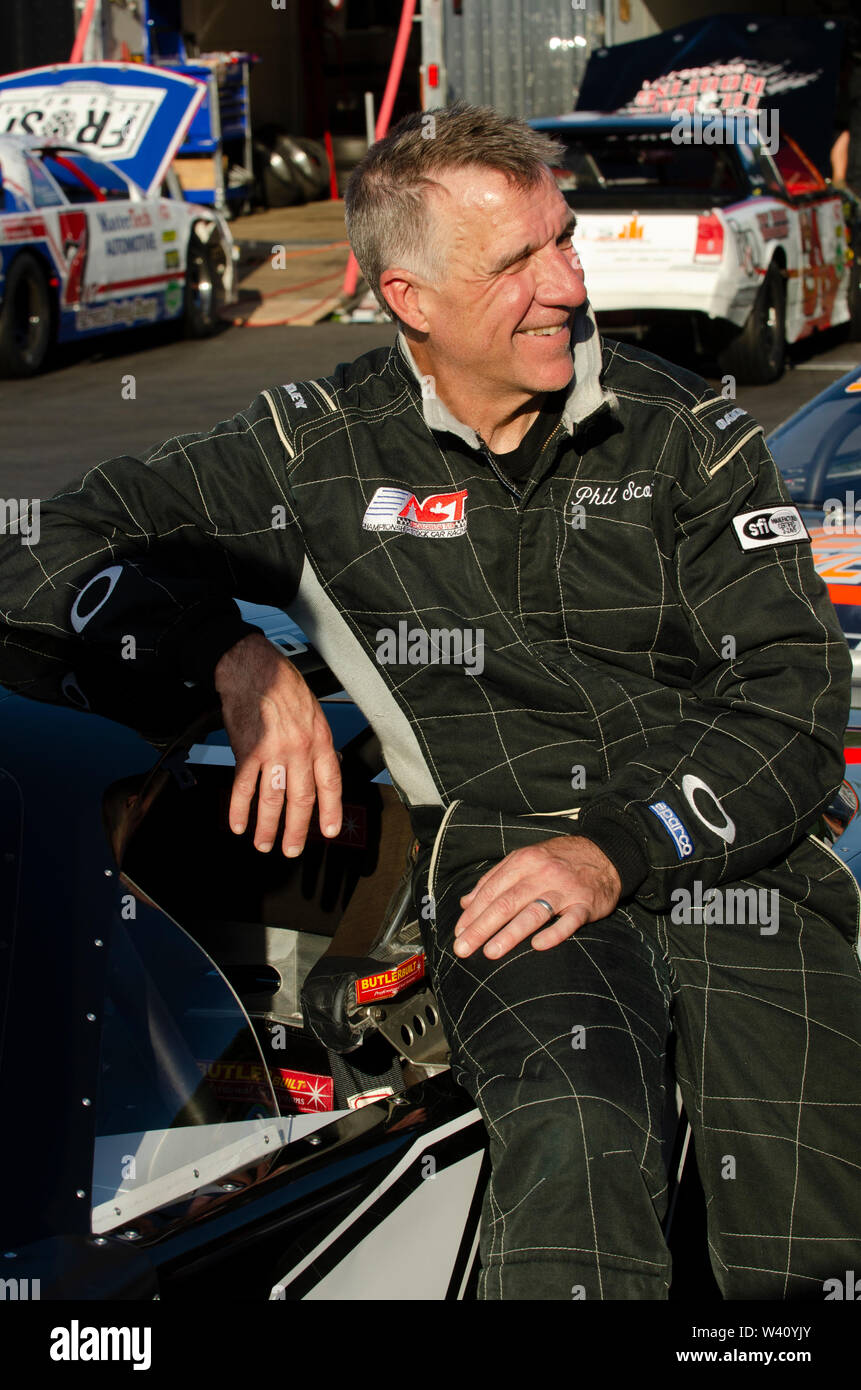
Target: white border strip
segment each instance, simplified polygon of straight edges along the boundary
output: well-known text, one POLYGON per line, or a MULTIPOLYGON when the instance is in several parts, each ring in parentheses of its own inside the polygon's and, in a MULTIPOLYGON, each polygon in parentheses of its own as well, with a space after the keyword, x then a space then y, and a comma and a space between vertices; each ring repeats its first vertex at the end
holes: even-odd
POLYGON ((395 1183, 406 1170, 426 1152, 431 1145, 478 1122, 483 1124, 479 1110, 475 1109, 418 1139, 379 1185, 315 1247, 295 1266, 288 1271, 273 1287, 269 1297, 270 1301, 283 1299, 288 1285, 302 1273, 336 1240, 355 1223, 357 1219, 377 1201, 379 1197, 395 1183))

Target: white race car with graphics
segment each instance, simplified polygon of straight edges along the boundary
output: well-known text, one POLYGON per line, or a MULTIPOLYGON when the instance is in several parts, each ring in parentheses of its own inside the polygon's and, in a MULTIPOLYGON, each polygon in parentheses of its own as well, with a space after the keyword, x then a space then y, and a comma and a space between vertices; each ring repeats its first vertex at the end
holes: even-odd
POLYGON ((577 215, 575 242, 601 328, 640 331, 683 313, 694 321, 698 349, 716 355, 722 370, 747 383, 769 382, 782 374, 786 347, 817 330, 848 324, 853 337, 861 336, 858 250, 861 234, 856 200, 829 187, 792 139, 783 134, 773 157, 752 123, 716 115, 707 124, 719 138, 708 144, 700 140, 704 127, 689 123, 687 128, 671 115, 610 115, 579 113, 531 124, 564 141, 567 151, 555 176, 577 215), (734 139, 740 129, 748 139, 734 139))
POLYGON ((781 375, 787 346, 817 331, 846 324, 853 339, 861 338, 861 219, 858 198, 827 183, 844 36, 840 25, 829 19, 733 14, 700 17, 643 39, 592 51, 580 86, 576 114, 531 123, 561 139, 566 151, 556 175, 578 218, 575 240, 601 328, 641 334, 651 326, 669 325, 683 334, 669 355, 683 363, 694 348, 717 358, 721 368, 741 382, 763 383, 781 375))
POLYGON ((98 63, 37 69, 0 79, 0 375, 25 376, 41 370, 53 344, 151 323, 182 319, 190 336, 204 336, 216 327, 219 307, 234 298, 234 245, 228 226, 218 212, 185 202, 170 162, 206 92, 202 83, 144 65, 98 63))

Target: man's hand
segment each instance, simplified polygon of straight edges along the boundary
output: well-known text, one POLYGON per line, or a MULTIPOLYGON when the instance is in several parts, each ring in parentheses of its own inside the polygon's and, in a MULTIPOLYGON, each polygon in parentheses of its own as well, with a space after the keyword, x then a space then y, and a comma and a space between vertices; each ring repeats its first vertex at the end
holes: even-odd
POLYGON ((282 846, 284 854, 293 858, 302 852, 315 800, 319 802, 319 821, 325 836, 337 836, 342 822, 340 766, 326 717, 302 676, 284 654, 261 634, 250 634, 223 655, 215 668, 215 685, 221 700, 226 731, 235 755, 236 767, 229 811, 230 829, 241 835, 247 826, 250 804, 260 779, 255 848, 266 853, 273 846, 286 794, 287 808, 282 846))
POLYGON ((466 907, 454 928, 456 955, 467 956, 484 943, 484 955, 496 959, 536 931, 531 944, 537 949, 548 949, 569 937, 586 922, 599 920, 613 912, 619 900, 622 884, 615 866, 597 846, 583 836, 563 836, 513 851, 480 878, 474 889, 459 900, 466 907))

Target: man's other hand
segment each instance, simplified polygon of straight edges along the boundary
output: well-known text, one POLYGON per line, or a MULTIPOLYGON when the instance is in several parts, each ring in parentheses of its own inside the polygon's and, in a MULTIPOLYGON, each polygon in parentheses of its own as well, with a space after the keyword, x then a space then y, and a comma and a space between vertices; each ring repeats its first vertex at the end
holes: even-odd
POLYGON ((282 850, 289 858, 301 854, 316 798, 319 806, 319 823, 325 836, 337 836, 341 825, 341 775, 328 721, 303 677, 284 654, 261 634, 250 634, 224 653, 215 669, 215 686, 220 697, 226 730, 235 756, 236 767, 229 809, 230 829, 239 835, 246 830, 251 802, 260 781, 254 845, 264 853, 273 847, 286 795, 287 805, 282 850))
POLYGON ((484 955, 496 959, 526 938, 532 936, 532 947, 547 950, 569 937, 586 922, 599 920, 614 911, 621 893, 621 882, 615 866, 595 844, 583 836, 562 836, 514 851, 480 877, 474 889, 459 900, 464 909, 454 928, 456 955, 467 956, 484 944, 484 955))

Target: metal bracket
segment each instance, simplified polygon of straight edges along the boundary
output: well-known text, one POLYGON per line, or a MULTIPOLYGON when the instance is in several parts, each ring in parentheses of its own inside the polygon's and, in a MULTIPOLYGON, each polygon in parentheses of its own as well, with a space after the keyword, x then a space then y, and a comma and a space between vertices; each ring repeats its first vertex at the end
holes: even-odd
POLYGON ((448 1067, 450 1051, 443 1031, 438 1004, 432 990, 424 985, 400 999, 364 1006, 356 1012, 371 1021, 402 1057, 418 1065, 448 1067))

